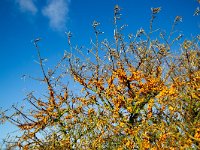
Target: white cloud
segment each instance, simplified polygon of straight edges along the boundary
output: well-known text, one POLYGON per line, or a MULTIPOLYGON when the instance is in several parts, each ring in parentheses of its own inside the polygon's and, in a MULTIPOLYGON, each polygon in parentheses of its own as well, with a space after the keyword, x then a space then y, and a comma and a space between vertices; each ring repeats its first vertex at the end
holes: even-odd
POLYGON ((33 14, 36 14, 38 10, 36 6, 33 1, 34 0, 17 0, 15 1, 19 4, 21 11, 25 12, 29 12, 33 14))
POLYGON ((47 6, 46 5, 42 11, 43 15, 49 19, 49 23, 50 27, 56 30, 61 30, 65 28, 66 24, 68 18, 69 6, 70 1, 68 0, 50 0, 47 6))

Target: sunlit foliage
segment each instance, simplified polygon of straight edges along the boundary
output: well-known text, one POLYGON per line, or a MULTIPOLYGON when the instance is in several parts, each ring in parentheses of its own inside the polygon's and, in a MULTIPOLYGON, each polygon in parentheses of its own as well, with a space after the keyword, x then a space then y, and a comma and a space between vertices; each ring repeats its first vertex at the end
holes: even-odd
POLYGON ((47 93, 43 93, 43 96, 39 97, 30 92, 26 99, 32 106, 30 111, 13 106, 15 113, 8 115, 2 112, 2 121, 6 120, 17 126, 21 131, 21 135, 12 139, 7 140, 7 146, 16 148, 45 150, 56 149, 120 149, 118 150, 128 149, 200 149, 200 58, 199 35, 190 39, 183 39, 183 35, 173 31, 182 20, 181 16, 175 17, 170 33, 165 33, 160 29, 154 29, 153 24, 158 13, 162 11, 160 7, 151 9, 152 13, 149 30, 139 29, 135 34, 124 35, 123 32, 127 27, 124 25, 120 26, 120 8, 117 4, 114 9, 114 41, 110 42, 105 39, 101 41, 103 34, 100 29, 100 24, 95 20, 92 25, 94 29, 95 39, 91 41, 91 47, 87 49, 76 46, 71 43, 72 33, 70 32, 66 33, 69 46, 69 51, 65 52, 64 56, 54 69, 46 71, 43 60, 40 55, 40 51, 38 45, 40 40, 36 39, 34 43, 38 53, 43 78, 37 80, 44 83, 47 89, 47 93))

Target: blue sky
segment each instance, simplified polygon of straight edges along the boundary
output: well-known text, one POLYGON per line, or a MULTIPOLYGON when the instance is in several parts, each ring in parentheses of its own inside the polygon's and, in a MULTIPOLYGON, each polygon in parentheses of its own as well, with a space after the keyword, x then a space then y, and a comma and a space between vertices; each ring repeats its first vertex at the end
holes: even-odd
MULTIPOLYGON (((151 10, 150 7, 162 7, 162 9, 156 20, 156 26, 165 30, 169 30, 174 19, 178 15, 183 17, 183 23, 178 25, 178 29, 183 32, 186 38, 189 38, 200 33, 200 16, 193 16, 195 9, 200 6, 196 0, 125 0, 46 0, 0 0, 0 83, 0 107, 5 109, 17 102, 21 102, 27 92, 31 90, 37 90, 38 83, 30 80, 23 81, 20 77, 25 74, 36 76, 40 73, 39 66, 35 63, 36 57, 36 52, 33 45, 32 40, 37 37, 43 38, 40 44, 42 55, 48 58, 51 63, 56 62, 63 54, 64 50, 67 50, 67 39, 64 32, 69 30, 73 33, 74 43, 82 45, 88 45, 90 38, 93 38, 93 31, 91 25, 94 19, 101 23, 101 30, 105 32, 104 38, 112 39, 113 29, 113 10, 115 3, 119 4, 122 9, 122 22, 129 25, 127 31, 131 33, 136 33, 136 30, 142 27, 148 29, 151 10)), ((4 126, 0 126, 0 138, 2 138, 10 129, 4 126)))

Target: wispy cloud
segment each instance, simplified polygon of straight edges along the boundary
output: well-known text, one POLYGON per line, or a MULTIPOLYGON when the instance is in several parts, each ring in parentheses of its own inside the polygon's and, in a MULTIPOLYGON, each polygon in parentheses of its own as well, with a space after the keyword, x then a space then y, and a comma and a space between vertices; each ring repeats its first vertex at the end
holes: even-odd
POLYGON ((21 11, 25 12, 29 12, 33 14, 36 14, 38 10, 36 6, 33 1, 35 0, 17 0, 15 1, 19 4, 21 11))
POLYGON ((42 11, 42 14, 49 19, 49 23, 50 27, 56 30, 61 30, 65 28, 68 17, 69 7, 70 0, 50 0, 47 6, 46 5, 42 11))

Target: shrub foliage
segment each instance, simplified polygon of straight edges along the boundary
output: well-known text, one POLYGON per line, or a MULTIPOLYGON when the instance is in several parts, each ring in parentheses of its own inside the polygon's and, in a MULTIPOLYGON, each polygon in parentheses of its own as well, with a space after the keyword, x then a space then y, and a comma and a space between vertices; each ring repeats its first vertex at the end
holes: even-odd
POLYGON ((157 14, 160 12, 161 8, 152 8, 152 13, 150 23, 150 27, 148 32, 141 28, 135 34, 123 35, 125 25, 120 26, 120 8, 117 4, 114 9, 114 39, 111 43, 107 39, 100 40, 103 33, 100 31, 98 22, 94 21, 93 24, 95 39, 91 41, 91 48, 85 49, 73 45, 71 41, 72 36, 71 31, 67 33, 69 47, 69 51, 65 53, 60 62, 51 70, 46 70, 38 45, 39 39, 36 39, 34 43, 37 50, 40 64, 41 72, 43 76, 39 81, 44 83, 46 88, 47 93, 42 93, 42 96, 36 96, 33 92, 27 95, 26 100, 32 105, 31 109, 26 110, 14 106, 12 107, 15 112, 10 115, 2 112, 1 117, 3 121, 9 121, 20 129, 20 135, 6 141, 9 148, 38 149, 38 150, 53 149, 128 149, 200 149, 200 52, 199 44, 200 36, 192 37, 191 40, 183 39, 181 34, 174 32, 177 24, 182 20, 181 16, 177 16, 174 20, 171 31, 168 34, 153 28, 153 23, 157 14))

